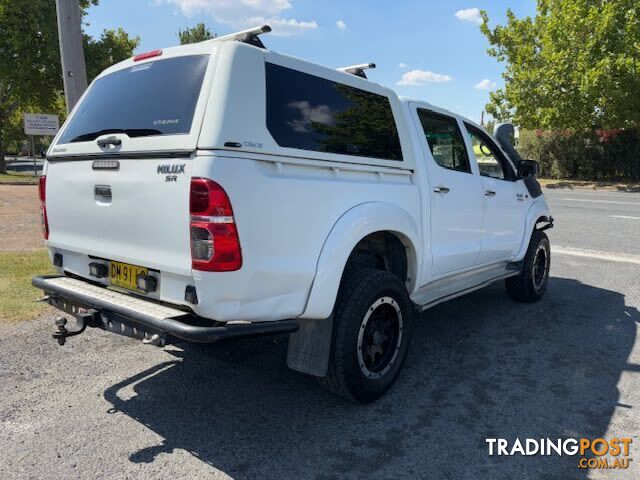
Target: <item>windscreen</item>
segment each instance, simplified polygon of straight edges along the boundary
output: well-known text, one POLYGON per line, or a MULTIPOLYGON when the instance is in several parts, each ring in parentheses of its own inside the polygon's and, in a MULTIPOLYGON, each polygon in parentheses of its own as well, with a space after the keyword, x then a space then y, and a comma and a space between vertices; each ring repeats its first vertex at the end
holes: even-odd
POLYGON ((60 138, 58 144, 88 141, 93 140, 102 135, 112 133, 125 133, 130 137, 183 134, 190 133, 194 112, 209 59, 208 54, 177 57, 140 64, 113 73, 98 79, 92 86, 60 138))

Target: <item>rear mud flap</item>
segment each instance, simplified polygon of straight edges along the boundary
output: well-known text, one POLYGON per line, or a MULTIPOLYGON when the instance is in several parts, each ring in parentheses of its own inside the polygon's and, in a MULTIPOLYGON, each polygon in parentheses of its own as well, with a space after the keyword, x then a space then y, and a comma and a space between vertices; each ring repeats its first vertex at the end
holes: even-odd
POLYGON ((299 329, 294 333, 290 334, 287 358, 287 366, 293 370, 319 377, 326 377, 331 349, 332 337, 333 315, 328 318, 319 320, 311 319, 303 319, 299 320, 299 329))

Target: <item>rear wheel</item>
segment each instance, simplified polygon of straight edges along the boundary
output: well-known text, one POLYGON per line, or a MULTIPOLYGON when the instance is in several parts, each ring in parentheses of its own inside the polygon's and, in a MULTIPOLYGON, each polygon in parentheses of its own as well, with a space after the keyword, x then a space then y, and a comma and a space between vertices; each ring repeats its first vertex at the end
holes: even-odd
POLYGON ((539 300, 545 292, 548 283, 550 268, 550 244, 547 236, 544 232, 534 229, 527 252, 523 261, 523 268, 521 272, 518 276, 511 277, 506 280, 507 293, 515 300, 526 302, 533 302, 539 300))
POLYGON ((403 282, 396 276, 386 271, 366 268, 353 270, 347 273, 341 285, 333 315, 334 327, 330 361, 327 376, 320 380, 322 385, 329 390, 351 401, 362 403, 372 402, 384 394, 394 383, 401 369, 408 350, 412 316, 412 306, 403 282))

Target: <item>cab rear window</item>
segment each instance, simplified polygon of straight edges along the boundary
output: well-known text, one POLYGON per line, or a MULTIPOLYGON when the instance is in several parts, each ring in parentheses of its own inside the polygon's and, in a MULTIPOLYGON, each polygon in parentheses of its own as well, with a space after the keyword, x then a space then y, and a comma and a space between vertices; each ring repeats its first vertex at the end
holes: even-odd
POLYGON ((57 143, 68 143, 90 141, 102 135, 112 133, 124 133, 131 137, 185 134, 190 132, 194 113, 209 59, 209 55, 191 55, 142 63, 113 73, 98 79, 92 86, 57 143))

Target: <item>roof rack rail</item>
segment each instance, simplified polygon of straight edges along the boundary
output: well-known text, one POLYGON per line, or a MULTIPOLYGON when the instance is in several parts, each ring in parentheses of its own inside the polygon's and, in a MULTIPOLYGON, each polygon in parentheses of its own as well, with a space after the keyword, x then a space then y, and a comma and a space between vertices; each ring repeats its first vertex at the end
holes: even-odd
POLYGON ((260 34, 271 32, 272 28, 268 25, 262 25, 226 35, 207 40, 209 42, 224 40, 231 40, 240 41, 264 49, 265 47, 259 36, 260 34))
POLYGON ((367 79, 367 77, 364 71, 368 69, 372 69, 376 68, 376 63, 364 63, 366 64, 361 64, 350 66, 338 68, 337 70, 352 74, 359 77, 367 79))

